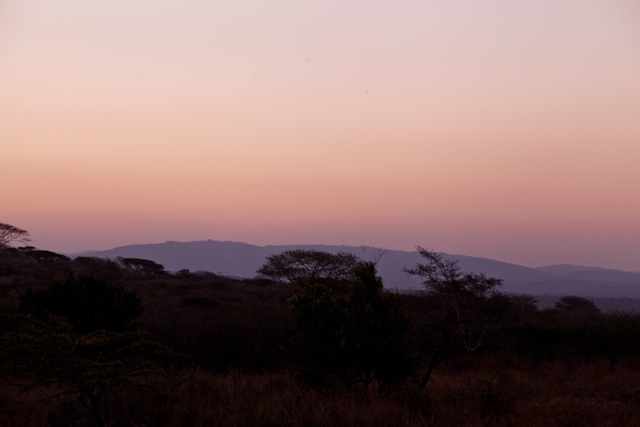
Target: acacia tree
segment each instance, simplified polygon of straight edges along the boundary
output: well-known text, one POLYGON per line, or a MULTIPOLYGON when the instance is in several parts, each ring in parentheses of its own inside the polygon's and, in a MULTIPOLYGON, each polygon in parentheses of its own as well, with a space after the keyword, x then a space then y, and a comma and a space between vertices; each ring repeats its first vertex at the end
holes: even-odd
POLYGON ((354 268, 358 262, 357 257, 352 254, 343 252, 337 254, 333 254, 321 251, 296 249, 287 251, 267 257, 267 261, 257 272, 259 278, 267 278, 286 285, 294 291, 298 291, 302 288, 305 281, 311 283, 323 283, 331 285, 352 280, 354 268))
POLYGON ((4 249, 8 247, 12 242, 26 243, 30 241, 28 237, 29 233, 25 230, 16 227, 9 224, 0 223, 0 249, 4 249))
POLYGON ((594 321, 602 317, 602 314, 593 301, 577 296, 564 296, 555 303, 554 308, 565 314, 565 318, 580 322, 594 321))
POLYGON ((414 324, 414 342, 417 350, 425 359, 427 370, 419 384, 419 390, 424 389, 434 369, 442 362, 456 355, 476 352, 484 343, 486 334, 505 311, 509 302, 508 298, 496 289, 502 284, 502 279, 488 278, 483 274, 463 273, 455 260, 445 259, 441 254, 416 246, 417 250, 427 262, 418 264, 413 268, 403 268, 406 273, 424 278, 425 292, 420 300, 420 311, 414 324))
POLYGON ((144 259, 134 258, 128 258, 118 257, 117 260, 126 268, 141 274, 145 275, 149 275, 160 274, 164 272, 164 266, 153 261, 144 259))

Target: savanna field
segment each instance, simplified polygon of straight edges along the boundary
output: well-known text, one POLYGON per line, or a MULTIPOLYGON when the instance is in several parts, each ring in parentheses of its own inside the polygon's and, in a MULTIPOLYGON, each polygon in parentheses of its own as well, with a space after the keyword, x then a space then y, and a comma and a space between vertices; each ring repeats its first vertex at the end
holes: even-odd
POLYGON ((0 259, 0 427, 180 427, 239 426, 574 427, 640 427, 640 0, 554 0, 412 1, 0 0, 0 259))
POLYGON ((499 281, 459 270, 456 264, 425 250, 423 263, 408 270, 427 281, 424 291, 407 294, 385 292, 372 262, 364 262, 351 255, 295 250, 269 257, 255 280, 236 280, 205 272, 168 272, 152 261, 128 258, 111 260, 83 257, 73 259, 32 248, 4 248, 0 253, 0 426, 242 426, 246 425, 287 426, 640 426, 640 318, 630 313, 602 314, 591 301, 577 297, 563 297, 554 308, 539 310, 531 297, 501 294, 499 281))

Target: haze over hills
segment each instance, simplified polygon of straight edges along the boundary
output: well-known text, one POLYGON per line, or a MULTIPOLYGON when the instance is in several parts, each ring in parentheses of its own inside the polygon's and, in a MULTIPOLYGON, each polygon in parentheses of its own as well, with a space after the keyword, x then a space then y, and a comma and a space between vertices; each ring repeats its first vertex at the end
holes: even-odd
MULTIPOLYGON (((105 258, 128 257, 149 259, 162 264, 170 271, 178 271, 183 269, 209 271, 223 275, 241 277, 253 277, 268 256, 292 249, 314 249, 333 253, 348 252, 368 260, 375 258, 379 249, 368 247, 313 245, 258 246, 239 242, 206 240, 208 241, 180 242, 170 241, 165 243, 122 246, 107 251, 88 251, 71 255, 74 256, 92 256, 105 258)), ((640 298, 640 274, 610 269, 572 265, 557 265, 534 268, 478 257, 443 254, 449 258, 457 260, 463 271, 481 273, 504 280, 503 291, 536 295, 574 295, 588 297, 623 298, 640 298)), ((423 288, 418 277, 408 277, 402 267, 412 267, 423 260, 417 252, 384 250, 378 264, 378 269, 386 288, 404 290, 423 288)))

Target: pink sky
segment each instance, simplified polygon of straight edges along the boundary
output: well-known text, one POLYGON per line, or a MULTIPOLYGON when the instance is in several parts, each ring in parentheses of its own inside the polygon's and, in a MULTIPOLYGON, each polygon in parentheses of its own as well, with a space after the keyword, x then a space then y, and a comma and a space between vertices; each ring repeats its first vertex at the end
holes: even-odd
POLYGON ((384 1, 157 1, 0 0, 0 221, 29 230, 37 247, 64 252, 109 248, 127 244, 214 239, 262 244, 365 244, 410 251, 415 244, 451 253, 481 256, 532 266, 567 262, 640 271, 640 8, 635 1, 384 1))

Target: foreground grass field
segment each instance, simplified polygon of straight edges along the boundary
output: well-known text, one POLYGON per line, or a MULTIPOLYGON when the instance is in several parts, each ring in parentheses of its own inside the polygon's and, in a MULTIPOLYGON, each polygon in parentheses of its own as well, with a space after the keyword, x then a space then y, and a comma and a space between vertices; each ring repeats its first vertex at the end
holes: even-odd
MULTIPOLYGON (((603 315, 589 301, 568 298, 555 308, 537 310, 530 298, 507 298, 501 317, 483 331, 482 345, 473 351, 459 351, 461 347, 451 347, 456 325, 441 323, 440 300, 429 300, 423 295, 386 295, 384 304, 402 315, 400 344, 406 347, 406 361, 413 363, 410 370, 402 370, 393 381, 379 382, 374 365, 370 381, 353 381, 353 372, 362 372, 362 354, 345 352, 347 371, 291 351, 300 331, 289 287, 269 280, 235 280, 204 272, 150 273, 90 259, 74 261, 54 257, 44 262, 14 251, 0 257, 0 314, 7 329, 0 334, 0 426, 249 426, 629 426, 640 425, 640 322, 636 316, 619 314, 603 315), (90 277, 123 289, 119 296, 135 292, 143 312, 121 332, 73 332, 63 319, 37 320, 38 311, 25 305, 31 300, 24 295, 50 295, 55 286, 84 283, 82 277, 90 277), (418 386, 429 366, 429 354, 446 354, 422 391, 418 386), (41 367, 55 370, 50 377, 41 367)), ((370 310, 370 303, 352 305, 357 295, 339 291, 330 299, 310 300, 313 304, 332 302, 338 305, 325 313, 354 316, 355 310, 370 310)), ((350 345, 343 326, 334 333, 341 337, 336 346, 350 345)))
MULTIPOLYGON (((375 385, 367 389, 346 390, 340 387, 319 391, 302 382, 286 371, 268 371, 260 373, 246 373, 236 370, 214 374, 195 368, 175 373, 164 388, 141 393, 125 392, 112 396, 105 412, 106 424, 116 426, 244 426, 251 425, 274 426, 572 426, 640 426, 640 371, 637 366, 625 366, 613 374, 605 374, 606 366, 597 361, 588 366, 581 366, 569 372, 563 363, 545 363, 533 369, 518 367, 445 367, 435 375, 427 390, 418 396, 410 381, 381 396, 375 385)), ((55 388, 26 395, 4 382, 0 391, 2 415, 0 424, 4 426, 51 426, 92 425, 93 421, 71 396, 56 396, 55 388)))

